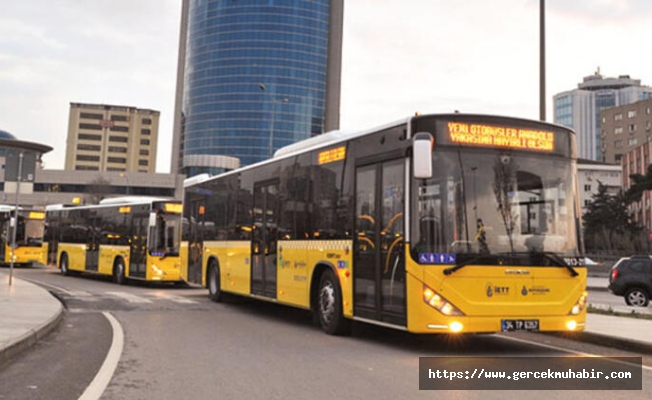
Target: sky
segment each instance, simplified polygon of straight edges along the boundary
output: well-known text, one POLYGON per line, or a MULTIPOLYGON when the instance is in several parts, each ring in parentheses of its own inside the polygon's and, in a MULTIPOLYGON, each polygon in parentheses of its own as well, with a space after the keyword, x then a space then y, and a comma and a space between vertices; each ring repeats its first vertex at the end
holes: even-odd
MULTIPOLYGON (((347 130, 371 128, 419 113, 461 112, 490 114, 539 119, 539 0, 345 0, 340 127, 347 130)), ((42 143, 54 148, 42 157, 46 169, 64 169, 70 103, 92 103, 130 106, 161 111, 156 172, 169 173, 170 166, 181 4, 181 0, 0 0, 0 130, 8 131, 21 140, 42 143)), ((598 71, 606 77, 628 76, 652 87, 652 58, 649 29, 652 18, 652 0, 546 0, 546 121, 553 122, 552 97, 558 93, 575 89, 584 78, 598 71)))

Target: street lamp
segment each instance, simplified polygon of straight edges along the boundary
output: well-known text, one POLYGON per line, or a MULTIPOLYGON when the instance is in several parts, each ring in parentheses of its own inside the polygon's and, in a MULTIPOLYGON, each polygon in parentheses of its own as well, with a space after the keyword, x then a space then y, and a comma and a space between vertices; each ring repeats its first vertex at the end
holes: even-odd
MULTIPOLYGON (((280 98, 278 99, 274 98, 272 94, 270 94, 272 103, 272 111, 270 121, 268 149, 268 157, 271 158, 273 153, 274 126, 274 122, 276 110, 276 103, 288 103, 290 99, 286 98, 280 98)), ((259 88, 264 92, 268 93, 266 87, 263 83, 259 83, 259 88)))

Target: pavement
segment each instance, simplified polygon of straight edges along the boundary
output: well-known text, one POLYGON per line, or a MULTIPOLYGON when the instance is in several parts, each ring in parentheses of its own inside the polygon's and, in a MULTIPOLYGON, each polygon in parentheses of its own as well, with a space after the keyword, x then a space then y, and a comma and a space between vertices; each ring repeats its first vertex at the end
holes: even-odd
MULTIPOLYGON (((4 362, 33 345, 58 326, 63 317, 64 309, 60 301, 43 288, 30 282, 13 277, 11 286, 9 283, 9 269, 0 269, 0 368, 4 362)), ((652 305, 646 308, 638 308, 626 306, 623 301, 623 306, 608 306, 592 303, 589 294, 589 303, 592 308, 604 310, 611 314, 615 313, 624 314, 620 316, 602 314, 594 312, 588 314, 584 332, 557 334, 564 337, 652 355, 652 319, 635 318, 637 314, 652 315, 652 305)), ((589 276, 587 286, 590 291, 607 291, 608 278, 603 276, 589 276)))

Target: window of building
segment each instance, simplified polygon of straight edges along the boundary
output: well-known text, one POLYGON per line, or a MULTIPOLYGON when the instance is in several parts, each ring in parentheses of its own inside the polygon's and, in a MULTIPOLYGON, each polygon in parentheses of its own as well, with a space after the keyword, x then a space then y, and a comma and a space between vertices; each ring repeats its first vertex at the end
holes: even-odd
POLYGON ((116 157, 108 157, 107 160, 108 162, 113 163, 122 163, 122 164, 126 163, 126 158, 116 157))
POLYGON ((623 130, 623 128, 621 127, 616 127, 614 130, 614 134, 617 135, 622 134, 623 130))
POLYGON ((629 132, 635 132, 636 130, 636 124, 630 124, 629 127, 629 132))
POLYGON ((622 148, 623 142, 622 144, 622 140, 618 140, 614 141, 614 147, 617 148, 622 148))
POLYGON ((102 114, 90 113, 81 112, 80 114, 80 118, 85 119, 92 119, 99 120, 103 118, 103 116, 102 114))
POLYGON ((82 144, 78 144, 77 146, 77 150, 86 151, 100 151, 102 146, 98 145, 82 144))
POLYGON ((150 125, 152 124, 152 120, 149 118, 143 118, 142 120, 142 124, 146 125, 150 125))
POLYGON ((128 142, 128 138, 127 137, 115 136, 110 136, 109 138, 109 142, 115 142, 126 143, 128 142))
POLYGON ((651 108, 650 107, 646 107, 646 113, 648 116, 651 112, 651 108))
POLYGON ((148 166, 148 160, 139 160, 138 165, 141 166, 148 166))
POLYGON ((117 153, 127 153, 127 148, 123 147, 113 146, 109 146, 108 151, 108 152, 117 153))
POLYGON ((75 170, 80 170, 80 171, 84 170, 89 171, 98 171, 100 167, 94 166, 76 165, 75 168, 75 170))
POLYGON ((149 150, 147 149, 142 149, 140 150, 139 151, 139 155, 148 156, 149 154, 149 150))
POLYGON ((110 121, 128 121, 128 120, 127 116, 123 115, 111 115, 110 119, 112 120, 110 121))
POLYGON ((591 202, 591 201, 587 199, 585 200, 584 201, 584 206, 589 206, 591 202))
POLYGON ((97 130, 101 130, 103 128, 98 124, 92 124, 84 123, 80 123, 79 125, 79 129, 97 130))
POLYGON ((629 146, 632 146, 637 144, 637 138, 630 138, 628 142, 629 146))
POLYGON ((118 132, 128 132, 129 130, 130 129, 126 126, 114 126, 110 128, 111 131, 118 132))
POLYGON ((85 140, 96 141, 100 141, 102 140, 102 136, 101 135, 89 134, 80 133, 79 135, 78 133, 78 140, 85 140))
POLYGON ((108 167, 107 166, 107 171, 113 171, 124 172, 127 170, 124 168, 108 167))
POLYGON ((631 110, 633 111, 628 111, 628 118, 632 118, 636 117, 636 110, 631 110))
POLYGON ((589 184, 585 184, 584 187, 585 192, 590 192, 591 190, 591 185, 589 184))
POLYGON ((614 116, 614 120, 617 121, 618 121, 622 120, 622 116, 623 118, 622 114, 618 113, 620 114, 615 114, 614 116))
POLYGON ((79 161, 85 161, 98 162, 100 161, 100 157, 95 155, 83 155, 79 154, 76 156, 76 160, 79 161))
POLYGON ((144 135, 149 135, 151 134, 151 130, 149 129, 141 129, 141 134, 144 135))
POLYGON ((141 139, 140 142, 141 145, 148 145, 150 144, 150 140, 148 139, 141 139))

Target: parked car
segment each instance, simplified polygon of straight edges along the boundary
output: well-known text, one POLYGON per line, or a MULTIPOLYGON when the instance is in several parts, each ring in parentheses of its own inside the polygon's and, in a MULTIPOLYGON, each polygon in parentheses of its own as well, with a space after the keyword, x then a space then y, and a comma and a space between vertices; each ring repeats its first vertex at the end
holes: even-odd
POLYGON ((610 272, 608 289, 614 294, 619 296, 623 296, 627 305, 634 306, 644 307, 648 306, 650 297, 652 293, 652 257, 648 256, 632 256, 622 258, 615 263, 610 272))

